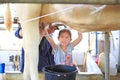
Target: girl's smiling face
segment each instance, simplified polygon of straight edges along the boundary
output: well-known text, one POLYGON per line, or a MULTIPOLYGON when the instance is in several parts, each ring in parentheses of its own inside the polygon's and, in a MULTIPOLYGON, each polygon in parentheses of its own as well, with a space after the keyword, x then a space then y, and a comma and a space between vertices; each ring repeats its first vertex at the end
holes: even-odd
POLYGON ((70 44, 71 38, 71 37, 69 33, 67 32, 63 32, 59 35, 58 39, 61 45, 64 46, 68 46, 69 42, 70 44))

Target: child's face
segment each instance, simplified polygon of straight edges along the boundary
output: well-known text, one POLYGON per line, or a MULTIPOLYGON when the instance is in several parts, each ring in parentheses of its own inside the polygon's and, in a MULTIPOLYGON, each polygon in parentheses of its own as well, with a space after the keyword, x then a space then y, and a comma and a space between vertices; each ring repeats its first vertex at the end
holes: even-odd
POLYGON ((70 43, 71 39, 71 38, 68 32, 62 32, 60 36, 58 38, 59 41, 62 46, 66 46, 70 43))

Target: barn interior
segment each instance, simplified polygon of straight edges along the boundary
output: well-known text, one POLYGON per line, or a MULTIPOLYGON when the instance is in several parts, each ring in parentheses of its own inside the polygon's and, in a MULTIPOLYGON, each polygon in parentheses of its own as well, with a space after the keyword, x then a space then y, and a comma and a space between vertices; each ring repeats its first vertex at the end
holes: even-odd
MULTIPOLYGON (((120 63, 119 56, 120 50, 119 52, 120 42, 120 30, 119 32, 120 26, 120 4, 119 6, 120 1, 118 0, 112 0, 103 1, 105 0, 97 1, 95 0, 91 1, 89 0, 85 1, 83 0, 79 1, 75 0, 73 1, 67 0, 69 1, 55 0, 51 1, 45 0, 46 1, 38 0, 34 1, 26 0, 17 0, 19 1, 13 0, 14 1, 10 0, 9 1, 5 0, 4 1, 0 1, 1 3, 0 5, 1 9, 7 9, 9 10, 6 10, 11 12, 12 8, 13 8, 14 13, 12 13, 12 18, 10 18, 11 13, 9 16, 4 16, 0 17, 0 22, 1 38, 4 38, 3 35, 4 34, 11 36, 10 33, 13 35, 18 26, 18 21, 23 27, 23 34, 25 37, 23 41, 23 44, 26 48, 26 52, 27 50, 28 54, 32 52, 34 53, 38 53, 37 50, 37 46, 41 37, 38 33, 38 29, 39 23, 40 23, 44 22, 46 26, 50 23, 57 23, 57 24, 61 23, 70 28, 73 33, 73 38, 77 36, 74 36, 77 31, 82 32, 83 36, 83 39, 81 43, 77 46, 73 52, 73 58, 76 63, 77 63, 79 68, 81 72, 77 74, 76 79, 77 80, 119 80, 119 69, 120 63), (103 51, 104 51, 105 61, 104 60, 105 65, 105 69, 103 72, 102 69, 95 62, 96 57, 103 51), (99 43, 100 41, 104 41, 104 44, 102 44, 102 48, 99 43), (33 41, 36 42, 34 46, 32 45, 34 44, 30 42, 33 41), (27 48, 26 46, 33 46, 27 48), (8 23, 6 23, 7 21, 8 19, 8 23), (84 47, 83 49, 83 45, 85 45, 84 47)), ((11 47, 7 45, 7 49, 2 49, 4 46, 0 48, 0 53, 3 57, 0 57, 1 63, 3 59, 4 60, 3 54, 8 53, 12 53, 7 57, 12 57, 13 53, 17 53, 20 54, 21 44, 21 40, 15 39, 17 40, 17 44, 12 49, 17 49, 17 51, 13 50, 9 50, 11 47)), ((25 75, 24 75, 17 70, 13 69, 12 71, 8 69, 5 73, 5 76, 6 80, 23 80, 25 75)), ((30 76, 31 80, 44 80, 44 74, 40 72, 39 79, 30 76)), ((57 31, 53 34, 56 41, 57 42, 56 38, 56 34, 59 32, 57 31)), ((33 71, 30 71, 30 75, 35 73, 36 75, 36 71, 31 70, 33 71)), ((3 10, 1 13, 3 14, 7 13, 9 13, 3 10)), ((1 42, 2 45, 6 44, 3 42, 1 42)), ((33 66, 35 61, 35 59, 31 62, 34 63, 33 66)), ((63 27, 60 24, 60 28, 63 27)), ((9 39, 7 38, 6 42, 9 39)), ((11 44, 15 45, 15 43, 11 44)), ((33 56, 36 57, 37 55, 33 56)), ((12 42, 13 38, 11 41, 12 42)))

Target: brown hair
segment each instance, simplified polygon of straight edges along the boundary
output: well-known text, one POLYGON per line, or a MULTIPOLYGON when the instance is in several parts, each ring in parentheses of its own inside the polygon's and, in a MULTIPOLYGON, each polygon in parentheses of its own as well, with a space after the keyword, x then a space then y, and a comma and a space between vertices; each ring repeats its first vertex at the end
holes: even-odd
POLYGON ((60 30, 58 36, 59 37, 60 37, 61 33, 66 32, 70 35, 71 38, 71 31, 70 30, 65 28, 65 29, 60 30))

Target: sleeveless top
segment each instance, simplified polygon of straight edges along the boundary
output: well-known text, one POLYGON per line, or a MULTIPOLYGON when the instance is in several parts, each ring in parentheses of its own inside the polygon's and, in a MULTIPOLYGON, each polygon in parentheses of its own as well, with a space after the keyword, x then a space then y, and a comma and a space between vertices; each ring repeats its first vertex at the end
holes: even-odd
POLYGON ((65 52, 61 49, 59 44, 58 43, 56 50, 53 50, 54 58, 55 64, 61 64, 66 62, 67 56, 71 55, 69 56, 71 56, 69 60, 69 64, 68 62, 69 65, 72 61, 72 50, 75 48, 71 45, 73 44, 69 44, 67 48, 66 52, 65 52))

